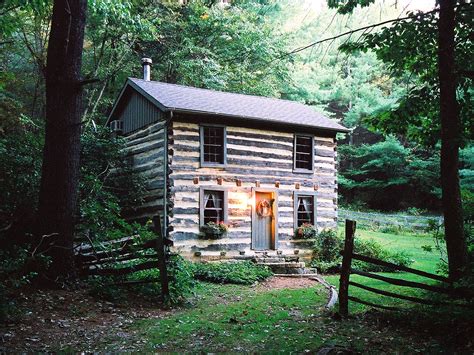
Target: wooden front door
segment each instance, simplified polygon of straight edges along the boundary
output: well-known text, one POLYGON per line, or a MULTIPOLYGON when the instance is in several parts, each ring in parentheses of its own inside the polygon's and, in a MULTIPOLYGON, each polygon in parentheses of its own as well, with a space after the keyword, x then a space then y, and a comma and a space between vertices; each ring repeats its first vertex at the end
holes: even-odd
POLYGON ((267 192, 255 191, 255 205, 252 218, 252 248, 255 250, 262 250, 273 249, 275 244, 275 216, 277 215, 275 199, 273 192, 267 192))

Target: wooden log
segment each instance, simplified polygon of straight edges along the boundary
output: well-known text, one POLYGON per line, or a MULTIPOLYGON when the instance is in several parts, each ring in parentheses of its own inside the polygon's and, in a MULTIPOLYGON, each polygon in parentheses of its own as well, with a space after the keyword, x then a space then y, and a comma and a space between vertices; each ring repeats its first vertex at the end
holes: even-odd
POLYGON ((389 268, 395 270, 403 271, 415 274, 429 278, 439 281, 451 284, 451 281, 447 278, 437 275, 433 274, 423 271, 392 263, 380 260, 359 254, 353 253, 352 258, 358 260, 378 265, 389 268))
POLYGON ((154 259, 158 258, 158 255, 156 254, 142 255, 138 255, 134 253, 123 256, 98 259, 87 262, 83 264, 86 268, 87 267, 104 264, 109 263, 113 263, 126 261, 138 259, 154 259))
POLYGON ((463 307, 470 307, 469 305, 465 304, 451 303, 439 301, 434 301, 411 296, 401 295, 393 292, 385 291, 368 286, 355 282, 349 280, 349 285, 363 289, 367 291, 386 296, 405 300, 416 303, 427 305, 440 305, 451 306, 453 305, 463 307))
POLYGON ((90 269, 86 272, 90 275, 107 275, 114 276, 130 274, 138 271, 156 268, 156 261, 149 261, 137 265, 120 268, 107 268, 100 269, 98 268, 94 269, 90 269))
POLYGON ((160 218, 159 216, 153 216, 153 222, 154 230, 157 235, 156 242, 156 249, 158 256, 158 267, 160 271, 161 292, 162 300, 163 302, 167 302, 170 296, 169 291, 169 281, 168 277, 166 261, 165 244, 164 240, 166 235, 163 235, 160 218))
POLYGON ((365 301, 353 296, 348 296, 348 299, 354 302, 369 306, 377 308, 379 308, 392 311, 398 311, 402 310, 400 308, 382 305, 376 304, 366 301, 365 301))
POLYGON ((111 283, 104 285, 107 286, 127 286, 141 284, 151 283, 160 282, 160 279, 149 279, 147 280, 130 280, 118 282, 111 283))
POLYGON ((356 227, 356 221, 346 220, 345 225, 345 243, 344 247, 342 264, 340 276, 339 295, 339 314, 343 317, 348 317, 348 297, 349 281, 352 258, 354 245, 354 238, 356 227))
POLYGON ((431 285, 427 285, 422 283, 393 278, 380 275, 372 273, 351 269, 351 273, 379 280, 395 285, 399 286, 417 288, 439 293, 449 294, 455 296, 455 290, 451 288, 448 289, 431 285))

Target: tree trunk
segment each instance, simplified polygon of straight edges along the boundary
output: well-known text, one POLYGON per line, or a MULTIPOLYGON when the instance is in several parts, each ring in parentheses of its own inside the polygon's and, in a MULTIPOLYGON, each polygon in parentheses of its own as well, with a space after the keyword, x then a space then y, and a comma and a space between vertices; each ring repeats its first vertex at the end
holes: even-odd
POLYGON ((38 219, 40 249, 52 257, 52 264, 49 269, 48 276, 52 276, 55 281, 67 281, 75 278, 73 247, 74 224, 78 192, 82 101, 81 68, 87 5, 87 0, 54 0, 53 10, 47 57, 46 80, 46 128, 39 202, 38 219))
POLYGON ((462 209, 458 169, 459 161, 460 129, 461 125, 456 97, 455 58, 455 13, 454 8, 456 0, 440 0, 440 6, 438 32, 438 71, 440 87, 441 150, 441 176, 442 200, 444 213, 445 233, 450 278, 457 280, 465 270, 468 263, 466 242, 464 237, 462 209))

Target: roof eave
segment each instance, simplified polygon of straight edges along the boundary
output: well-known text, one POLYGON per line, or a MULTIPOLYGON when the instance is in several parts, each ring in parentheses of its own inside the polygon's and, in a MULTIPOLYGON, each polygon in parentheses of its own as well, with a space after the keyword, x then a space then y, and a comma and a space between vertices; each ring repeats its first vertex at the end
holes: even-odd
POLYGON ((197 114, 218 116, 239 119, 245 119, 251 121, 258 121, 264 123, 271 124, 269 123, 279 124, 283 125, 290 126, 290 125, 315 129, 329 131, 337 133, 347 133, 351 131, 345 127, 339 128, 308 125, 297 123, 291 124, 287 122, 282 121, 265 119, 258 117, 237 115, 225 114, 217 112, 195 110, 176 108, 168 108, 168 110, 178 113, 189 114, 197 114))

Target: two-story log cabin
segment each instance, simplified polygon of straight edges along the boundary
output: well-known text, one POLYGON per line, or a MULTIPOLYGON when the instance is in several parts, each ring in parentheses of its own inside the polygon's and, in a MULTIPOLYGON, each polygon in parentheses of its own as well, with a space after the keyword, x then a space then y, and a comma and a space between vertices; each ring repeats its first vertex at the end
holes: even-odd
POLYGON ((295 238, 295 229, 304 223, 309 223, 319 228, 336 228, 337 216, 336 133, 348 131, 344 127, 301 103, 278 99, 215 91, 153 81, 149 80, 151 60, 144 60, 144 79, 128 78, 109 116, 109 125, 123 134, 128 142, 129 155, 136 170, 148 180, 148 192, 144 203, 128 213, 131 219, 144 221, 157 214, 162 217, 164 228, 174 243, 174 248, 186 257, 214 258, 224 255, 227 259, 240 255, 253 255, 260 250, 284 255, 295 254, 310 256, 311 241, 295 238), (209 222, 224 222, 230 226, 228 232, 219 239, 206 238, 201 227, 209 222))

